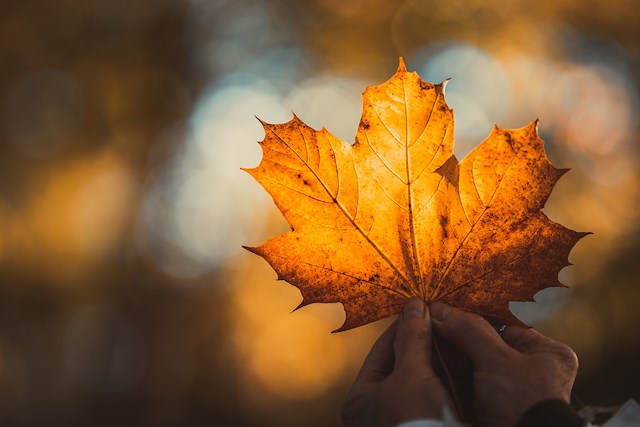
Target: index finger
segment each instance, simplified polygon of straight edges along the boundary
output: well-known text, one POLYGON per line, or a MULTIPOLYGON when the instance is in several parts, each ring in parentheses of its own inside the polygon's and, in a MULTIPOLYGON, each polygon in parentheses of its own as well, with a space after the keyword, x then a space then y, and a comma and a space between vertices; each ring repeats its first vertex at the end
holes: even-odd
POLYGON ((515 326, 508 325, 501 335, 502 339, 511 347, 522 353, 531 353, 538 349, 541 345, 546 344, 551 340, 549 338, 541 334, 534 329, 529 327, 519 326, 513 325, 515 326))
POLYGON ((397 319, 387 328, 374 344, 366 357, 362 366, 355 380, 354 386, 380 382, 390 374, 393 369, 394 362, 393 343, 396 335, 397 319))
POLYGON ((465 354, 470 357, 476 367, 483 365, 510 351, 511 351, 486 319, 479 315, 449 306, 440 302, 431 303, 432 323, 437 334, 451 343, 465 354))

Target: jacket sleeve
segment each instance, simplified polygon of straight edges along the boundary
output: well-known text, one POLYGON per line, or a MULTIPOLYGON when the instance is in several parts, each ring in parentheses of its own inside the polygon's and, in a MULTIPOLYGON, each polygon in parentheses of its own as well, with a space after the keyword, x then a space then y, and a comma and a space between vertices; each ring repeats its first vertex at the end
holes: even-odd
POLYGON ((539 402, 528 409, 521 417, 515 427, 537 427, 541 426, 552 427, 582 427, 586 425, 585 421, 564 401, 554 399, 550 399, 539 402))

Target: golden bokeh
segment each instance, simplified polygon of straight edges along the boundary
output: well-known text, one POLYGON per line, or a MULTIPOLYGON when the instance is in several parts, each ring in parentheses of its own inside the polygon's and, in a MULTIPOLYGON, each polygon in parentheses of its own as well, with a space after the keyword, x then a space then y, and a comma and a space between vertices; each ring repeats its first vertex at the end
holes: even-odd
POLYGON ((377 0, 340 1, 167 0, 158 1, 26 0, 3 5, 0 33, 0 425, 143 425, 339 426, 339 405, 363 358, 389 319, 344 333, 330 334, 345 320, 341 305, 308 306, 291 313, 302 299, 297 289, 276 279, 266 263, 240 247, 255 246, 288 230, 273 202, 240 167, 255 167, 260 161, 259 141, 265 137, 256 116, 270 123, 287 123, 294 113, 317 130, 324 127, 346 141, 353 142, 361 112, 360 95, 365 88, 387 79, 403 55, 409 68, 435 84, 449 78, 446 101, 456 115, 455 152, 460 160, 489 133, 494 122, 502 128, 519 128, 539 117, 539 130, 552 164, 572 170, 560 180, 543 211, 553 220, 575 230, 595 232, 578 243, 569 258, 574 265, 559 274, 571 289, 539 294, 539 303, 514 307, 520 317, 573 346, 584 363, 574 393, 588 404, 615 404, 640 394, 639 344, 640 168, 639 122, 640 10, 627 0, 584 2, 579 1, 377 0))

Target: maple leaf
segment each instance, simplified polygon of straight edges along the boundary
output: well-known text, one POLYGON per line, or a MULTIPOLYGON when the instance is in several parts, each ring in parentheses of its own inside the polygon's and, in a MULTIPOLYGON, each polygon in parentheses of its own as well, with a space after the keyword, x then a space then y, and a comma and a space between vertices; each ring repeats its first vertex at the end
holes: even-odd
POLYGON ((339 331, 350 329, 397 313, 408 298, 418 297, 427 302, 437 300, 480 314, 498 323, 522 324, 507 308, 510 301, 531 301, 537 291, 547 287, 564 287, 558 280, 558 272, 568 264, 568 254, 577 241, 587 233, 574 232, 550 220, 540 211, 560 176, 568 170, 555 168, 547 159, 537 131, 537 120, 520 129, 501 129, 495 125, 488 138, 459 163, 453 153, 453 113, 443 97, 446 81, 436 86, 423 80, 414 72, 408 73, 401 57, 397 73, 384 84, 367 88, 363 94, 363 113, 353 146, 324 130, 315 131, 295 116, 287 124, 264 124, 263 159, 256 168, 246 170, 268 191, 292 230, 250 250, 266 259, 279 276, 300 289, 303 300, 298 308, 311 303, 343 303, 346 319, 339 331))

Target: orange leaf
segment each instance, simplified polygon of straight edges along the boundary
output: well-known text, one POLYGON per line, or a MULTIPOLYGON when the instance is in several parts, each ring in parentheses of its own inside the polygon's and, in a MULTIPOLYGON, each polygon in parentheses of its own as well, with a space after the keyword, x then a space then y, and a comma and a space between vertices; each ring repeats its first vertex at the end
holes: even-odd
POLYGON ((339 330, 347 330, 397 313, 405 301, 414 296, 428 302, 438 300, 503 323, 521 324, 509 311, 508 302, 532 300, 535 293, 546 287, 563 286, 556 276, 567 265, 570 248, 584 235, 552 222, 540 211, 559 177, 567 171, 553 167, 544 154, 543 141, 538 137, 536 121, 520 129, 501 129, 495 126, 488 138, 459 163, 453 154, 453 113, 444 100, 445 81, 437 86, 424 81, 415 73, 407 72, 402 58, 396 74, 382 85, 367 88, 363 95, 363 112, 354 145, 350 145, 325 130, 315 131, 296 117, 284 124, 263 124, 266 135, 262 142, 263 159, 257 168, 246 170, 267 190, 290 225, 291 231, 249 250, 265 258, 282 278, 300 289, 303 299, 300 307, 312 303, 343 303, 347 320, 339 330))

